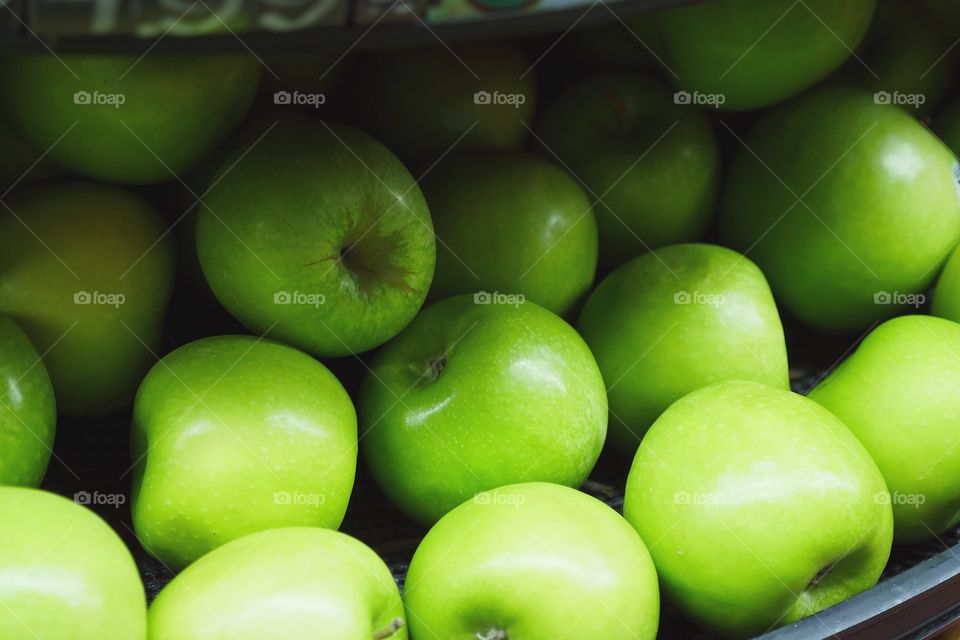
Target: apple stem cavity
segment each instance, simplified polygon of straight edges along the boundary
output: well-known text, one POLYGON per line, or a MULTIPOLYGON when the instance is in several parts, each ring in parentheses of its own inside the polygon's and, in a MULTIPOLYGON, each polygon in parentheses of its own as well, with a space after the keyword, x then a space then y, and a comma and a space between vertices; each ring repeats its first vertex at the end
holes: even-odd
POLYGON ((404 620, 398 617, 393 619, 387 627, 376 632, 372 635, 372 640, 384 640, 396 634, 404 625, 404 620))
POLYGON ((443 355, 426 360, 426 370, 423 376, 423 378, 426 383, 430 383, 436 381, 442 373, 447 363, 447 359, 445 355, 443 355))
POLYGON ((484 632, 477 632, 476 636, 477 640, 509 640, 507 630, 493 627, 484 632))

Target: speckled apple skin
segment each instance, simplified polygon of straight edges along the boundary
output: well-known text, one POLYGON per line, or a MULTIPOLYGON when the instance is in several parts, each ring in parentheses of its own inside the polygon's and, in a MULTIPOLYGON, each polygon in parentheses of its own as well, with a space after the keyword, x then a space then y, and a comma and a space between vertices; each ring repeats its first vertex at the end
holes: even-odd
POLYGON ((571 326, 547 310, 529 302, 513 306, 506 304, 476 304, 472 294, 449 298, 426 308, 402 334, 379 353, 363 383, 359 402, 362 428, 361 444, 367 464, 384 492, 410 517, 429 524, 477 492, 520 481, 546 481, 577 487, 584 481, 596 462, 606 435, 607 405, 601 374, 587 346, 571 326), (431 372, 430 361, 445 355, 446 361, 438 378, 431 372))
POLYGON ((145 549, 169 566, 179 569, 223 543, 255 531, 284 526, 339 527, 353 487, 357 453, 356 417, 352 402, 337 379, 320 362, 288 346, 249 336, 219 336, 192 342, 170 353, 150 371, 139 389, 134 409, 132 445, 135 464, 132 505, 134 528, 145 549))

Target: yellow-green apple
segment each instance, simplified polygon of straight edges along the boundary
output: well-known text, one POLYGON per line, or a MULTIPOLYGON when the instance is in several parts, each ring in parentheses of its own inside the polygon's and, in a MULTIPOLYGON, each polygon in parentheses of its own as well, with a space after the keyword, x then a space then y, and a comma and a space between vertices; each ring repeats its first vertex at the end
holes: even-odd
POLYGON ((6 640, 70 639, 75 640, 145 640, 147 636, 147 615, 144 588, 130 552, 114 531, 93 512, 58 495, 31 488, 0 487, 0 593, 0 636, 6 640))
POLYGON ((0 215, 0 312, 9 315, 26 332, 44 359, 54 387, 58 410, 68 414, 103 414, 127 406, 141 378, 155 359, 160 346, 161 326, 173 282, 173 244, 158 213, 147 202, 131 192, 116 187, 84 182, 65 182, 32 187, 9 196, 0 215))
POLYGON ((53 391, 49 376, 39 354, 23 331, 10 318, 0 315, 0 485, 38 486, 44 477, 52 451, 56 422, 56 409, 53 391))
POLYGON ((799 93, 825 77, 847 59, 866 33, 874 10, 875 0, 807 0, 801 3, 790 0, 710 0, 656 13, 661 35, 663 56, 669 73, 682 90, 705 98, 722 96, 722 108, 735 110, 754 109, 778 102, 799 93))
POLYGON ((562 315, 591 288, 597 264, 597 228, 590 202, 579 183, 560 167, 542 158, 517 152, 494 151, 469 153, 448 158, 431 172, 421 185, 429 206, 438 240, 436 269, 429 296, 434 299, 480 290, 524 295, 526 299, 562 315))
POLYGON ((928 316, 912 315, 889 320, 872 330, 853 353, 810 392, 809 397, 828 409, 850 428, 871 455, 884 476, 891 495, 895 537, 897 543, 916 543, 940 534, 960 523, 960 434, 957 429, 960 415, 960 325, 948 320, 928 316))
POLYGON ((677 104, 673 92, 662 82, 639 74, 594 75, 568 87, 546 107, 537 128, 541 150, 548 158, 557 159, 585 184, 593 202, 599 230, 601 265, 612 268, 655 247, 700 239, 705 232, 713 209, 720 172, 719 153, 710 123, 702 113, 688 104, 677 104))
POLYGON ((685 244, 662 248, 630 261, 607 276, 591 294, 583 308, 577 327, 597 360, 606 383, 610 410, 610 442, 625 454, 632 456, 646 431, 669 405, 695 389, 724 380, 753 380, 788 390, 789 375, 784 333, 774 300, 763 274, 752 261, 725 247, 703 244, 685 244))
POLYGON ((83 176, 117 183, 140 184, 164 182, 194 167, 227 136, 246 114, 260 81, 260 64, 254 56, 233 54, 213 55, 161 54, 139 55, 52 55, 46 52, 35 54, 8 54, 0 59, 0 104, 21 133, 31 142, 63 166, 83 176))
POLYGON ((134 463, 132 506, 134 528, 144 548, 167 565, 179 569, 223 543, 256 531, 285 526, 313 526, 337 529, 342 521, 352 489, 357 459, 357 431, 354 405, 337 379, 318 360, 285 345, 249 336, 219 336, 194 341, 168 354, 148 373, 138 391, 134 409, 132 444, 134 463))
POLYGON ((853 332, 920 303, 918 296, 928 286, 960 236, 960 202, 955 174, 960 168, 953 153, 925 127, 899 107, 877 103, 870 93, 842 88, 818 91, 762 117, 746 138, 728 175, 720 224, 725 243, 745 252, 764 271, 782 308, 815 329, 830 332, 853 332))
POLYGON ((728 381, 702 388, 678 400, 656 421, 639 447, 627 480, 624 515, 649 545, 665 596, 694 621, 728 638, 749 637, 816 613, 875 585, 892 549, 893 518, 884 478, 866 450, 840 420, 814 402, 792 392, 754 382, 728 381))
POLYGON ((416 640, 445 640, 460 638, 551 640, 558 638, 627 638, 653 640, 657 634, 659 615, 659 591, 656 572, 644 542, 621 516, 594 497, 560 485, 534 482, 501 487, 478 494, 453 510, 433 526, 416 551, 406 577, 404 600, 412 635, 416 640))
POLYGON ((370 136, 352 128, 299 118, 280 120, 254 147, 239 149, 225 160, 198 214, 196 234, 198 257, 207 281, 224 308, 253 331, 265 333, 317 355, 336 356, 371 350, 400 332, 418 312, 429 288, 435 264, 435 238, 427 205, 413 177, 391 152, 370 136))
POLYGON ((545 481, 577 487, 585 480, 599 456, 606 433, 607 403, 600 371, 586 344, 571 326, 549 311, 518 296, 481 293, 448 298, 424 309, 407 329, 379 352, 363 382, 358 403, 361 425, 361 444, 366 462, 383 491, 405 514, 428 525, 476 493, 514 482, 545 481))
POLYGON ((441 158, 448 150, 501 149, 519 149, 525 142, 535 111, 537 88, 531 61, 521 52, 507 45, 487 44, 459 48, 455 51, 437 45, 431 49, 383 52, 367 59, 357 97, 370 130, 392 150, 406 160, 421 164, 430 164, 441 158))
POLYGON ((160 593, 149 609, 149 632, 151 638, 169 638, 179 640, 210 640, 217 637, 235 640, 263 640, 267 638, 322 638, 326 640, 407 640, 403 608, 397 586, 388 568, 375 552, 361 542, 343 533, 311 527, 291 527, 253 533, 228 543, 202 557, 173 579, 160 593))

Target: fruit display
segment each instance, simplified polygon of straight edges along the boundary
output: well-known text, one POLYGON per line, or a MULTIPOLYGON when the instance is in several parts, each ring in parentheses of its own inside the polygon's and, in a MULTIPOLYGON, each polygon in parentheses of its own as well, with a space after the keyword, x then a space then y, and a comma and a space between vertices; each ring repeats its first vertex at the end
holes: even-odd
POLYGON ((325 37, 288 21, 299 3, 278 3, 255 18, 271 39, 250 38, 238 18, 221 20, 217 36, 184 37, 196 15, 160 30, 86 49, 70 38, 0 52, 0 640, 812 640, 829 637, 927 640, 960 614, 946 587, 960 580, 960 46, 960 12, 941 0, 705 0, 624 3, 637 12, 597 8, 589 20, 545 8, 534 31, 493 26, 511 7, 470 9, 477 23, 436 29, 393 7, 350 43, 332 24, 325 37))

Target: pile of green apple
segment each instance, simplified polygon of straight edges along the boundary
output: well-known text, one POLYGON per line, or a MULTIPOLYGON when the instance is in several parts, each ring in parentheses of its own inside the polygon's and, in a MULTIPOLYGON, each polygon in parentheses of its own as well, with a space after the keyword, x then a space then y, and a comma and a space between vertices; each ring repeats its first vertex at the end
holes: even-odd
POLYGON ((895 0, 705 0, 616 25, 548 39, 354 55, 346 74, 342 55, 0 55, 0 638, 7 640, 281 639, 371 640, 647 640, 657 637, 662 599, 697 626, 724 637, 746 638, 819 612, 876 585, 894 545, 929 541, 960 525, 960 227, 960 102, 952 104, 954 14, 931 2, 907 10, 895 0), (47 466, 60 463, 56 431, 76 428, 76 417, 129 424, 130 534, 175 576, 149 605, 131 550, 96 513, 45 488, 47 466), (395 508, 424 531, 401 586, 373 547, 339 530, 355 496, 360 463, 395 508), (790 389, 799 335, 849 345, 805 396, 790 389), (624 456, 622 514, 582 490, 601 458, 610 469, 624 456), (206 315, 233 330, 207 332, 206 315), (362 374, 342 376, 347 361, 362 374))

